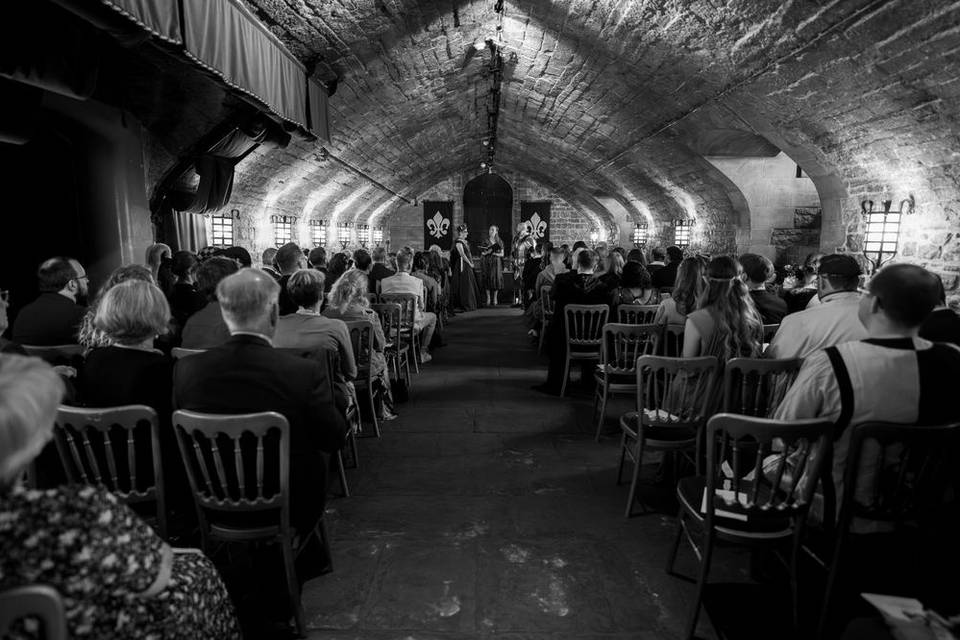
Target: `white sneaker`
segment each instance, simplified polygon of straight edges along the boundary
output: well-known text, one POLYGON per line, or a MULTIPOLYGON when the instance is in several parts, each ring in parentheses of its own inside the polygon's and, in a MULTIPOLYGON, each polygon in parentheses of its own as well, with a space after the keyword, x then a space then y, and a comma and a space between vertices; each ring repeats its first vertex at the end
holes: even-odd
POLYGON ((432 360, 432 356, 427 352, 421 352, 420 356, 421 362, 422 363, 427 363, 431 361, 432 360))

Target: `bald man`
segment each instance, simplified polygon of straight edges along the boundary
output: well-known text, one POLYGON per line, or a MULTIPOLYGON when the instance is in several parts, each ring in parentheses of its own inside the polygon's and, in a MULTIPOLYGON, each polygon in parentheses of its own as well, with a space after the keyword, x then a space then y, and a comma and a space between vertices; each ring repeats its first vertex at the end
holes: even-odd
POLYGON ((276 411, 285 416, 290 424, 291 458, 290 462, 291 516, 295 527, 311 527, 322 512, 325 497, 326 465, 321 452, 335 452, 344 445, 347 426, 343 413, 334 396, 332 380, 327 368, 316 361, 299 357, 273 348, 272 340, 277 326, 279 286, 270 275, 260 270, 247 268, 227 277, 219 283, 216 294, 231 337, 223 345, 178 361, 174 371, 174 408, 210 413, 231 414, 276 411))

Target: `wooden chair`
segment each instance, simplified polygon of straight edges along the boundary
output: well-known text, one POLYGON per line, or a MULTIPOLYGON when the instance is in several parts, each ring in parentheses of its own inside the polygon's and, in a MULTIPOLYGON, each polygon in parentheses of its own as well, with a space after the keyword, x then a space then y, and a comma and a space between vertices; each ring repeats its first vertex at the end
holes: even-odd
POLYGON ((780 325, 779 323, 777 324, 763 324, 763 344, 768 345, 773 339, 779 329, 780 325))
POLYGON ((617 307, 617 322, 623 324, 646 325, 653 323, 659 305, 640 305, 624 304, 617 307))
POLYGON ((893 529, 909 527, 922 528, 944 504, 944 495, 951 481, 943 474, 952 473, 950 456, 960 441, 960 423, 935 426, 922 426, 874 422, 853 426, 844 469, 842 493, 833 546, 818 628, 819 637, 824 637, 829 619, 831 599, 837 587, 843 553, 849 543, 853 519, 886 523, 893 529))
POLYGON ((405 371, 405 378, 408 386, 410 386, 411 378, 409 359, 407 351, 400 348, 400 329, 401 305, 394 303, 382 303, 370 306, 378 314, 387 344, 385 348, 385 356, 394 373, 394 379, 399 380, 401 376, 401 370, 405 371))
POLYGON ((802 359, 771 359, 733 358, 725 364, 721 411, 758 417, 771 417, 795 379, 802 364, 802 359))
POLYGON ((203 548, 210 556, 210 542, 231 543, 251 543, 257 541, 279 542, 283 558, 288 594, 294 614, 298 634, 303 636, 305 625, 295 565, 296 554, 305 547, 311 535, 316 535, 329 554, 328 540, 322 514, 309 533, 302 532, 299 548, 294 548, 294 530, 291 524, 290 489, 290 434, 288 422, 282 414, 271 412, 237 415, 218 415, 176 410, 173 415, 173 424, 194 497, 203 548))
POLYGON ((91 409, 60 406, 55 420, 54 437, 58 453, 70 483, 103 486, 130 506, 155 502, 156 528, 162 539, 167 537, 167 523, 158 417, 153 409, 144 405, 129 405, 111 408, 91 409), (149 428, 149 446, 144 437, 138 437, 137 430, 143 427, 149 428), (153 460, 149 472, 138 463, 145 459, 153 460))
POLYGON ((415 326, 415 322, 418 299, 418 295, 406 293, 382 293, 380 297, 384 303, 392 303, 400 305, 399 341, 398 350, 403 349, 408 351, 408 358, 413 362, 414 372, 419 373, 418 357, 420 349, 420 339, 419 332, 415 326))
POLYGON ((604 304, 600 305, 581 305, 571 304, 564 307, 565 321, 566 351, 564 373, 560 396, 564 397, 569 377, 571 362, 576 361, 599 361, 601 357, 602 333, 603 327, 606 323, 609 312, 609 306, 604 304))
POLYGON ((700 563, 694 607, 684 637, 693 638, 709 573, 714 546, 717 541, 757 547, 776 547, 792 539, 792 552, 788 565, 793 596, 794 625, 797 621, 797 563, 802 532, 816 484, 831 451, 833 423, 823 420, 779 421, 725 413, 712 416, 707 425, 707 475, 684 478, 677 485, 677 496, 680 503, 677 532, 667 563, 667 572, 672 574, 681 538, 686 537, 700 563), (746 448, 753 463, 745 467, 740 454, 746 448), (693 528, 699 529, 701 545, 695 540, 693 528), (787 472, 788 458, 794 466, 792 472, 787 472))
POLYGON ((11 588, 0 592, 0 638, 12 637, 15 623, 24 619, 31 619, 39 621, 42 633, 38 635, 27 634, 41 640, 68 640, 68 630, 64 604, 58 592, 52 587, 40 584, 35 584, 11 588))
POLYGON ((685 325, 681 324, 665 324, 663 328, 658 355, 669 357, 682 357, 685 325))
POLYGON ((605 419, 608 396, 614 394, 636 393, 636 362, 640 356, 654 353, 661 330, 660 325, 650 324, 631 324, 609 323, 603 327, 601 358, 600 368, 594 376, 597 383, 594 405, 594 411, 597 416, 597 428, 595 438, 598 443, 605 419))
POLYGON ((717 359, 712 356, 685 359, 645 355, 636 361, 636 411, 625 413, 620 419, 621 435, 621 452, 616 483, 621 484, 625 461, 628 456, 634 464, 624 517, 631 517, 645 450, 669 452, 675 454, 697 450, 702 429, 713 408, 713 399, 719 365, 717 359))
POLYGON ((538 348, 538 353, 542 353, 543 347, 545 343, 548 327, 553 318, 555 306, 552 296, 552 285, 541 287, 540 295, 541 307, 541 324, 538 348))
POLYGON ((76 358, 83 356, 84 350, 84 346, 77 344, 64 344, 51 346, 21 345, 28 356, 38 357, 53 365, 60 365, 72 363, 76 358))
POLYGON ((178 360, 183 358, 202 353, 206 351, 205 349, 192 349, 176 347, 171 350, 171 356, 174 360, 178 360))
POLYGON ((668 299, 672 297, 672 292, 673 294, 674 287, 661 287, 658 289, 658 293, 659 301, 661 302, 668 299))
POLYGON ((371 355, 374 351, 374 336, 373 323, 365 320, 346 322, 350 336, 355 360, 357 365, 358 373, 354 382, 355 386, 362 387, 368 401, 376 437, 381 437, 381 433, 374 399, 373 388, 374 377, 371 365, 371 355))

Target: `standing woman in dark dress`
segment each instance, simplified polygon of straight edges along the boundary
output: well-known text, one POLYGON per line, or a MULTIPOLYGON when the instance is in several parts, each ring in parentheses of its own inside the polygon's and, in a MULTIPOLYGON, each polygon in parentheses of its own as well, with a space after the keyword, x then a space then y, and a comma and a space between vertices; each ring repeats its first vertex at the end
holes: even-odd
POLYGON ((516 233, 512 245, 512 257, 514 261, 515 290, 524 287, 520 292, 518 303, 524 305, 528 297, 524 285, 526 272, 527 259, 533 251, 536 245, 536 241, 532 233, 532 228, 529 221, 522 221, 517 225, 516 233))
POLYGON ((451 306, 456 309, 461 309, 465 311, 471 311, 477 309, 477 286, 473 268, 471 251, 467 242, 468 230, 467 225, 458 225, 457 230, 458 236, 451 252, 451 306))
POLYGON ((482 279, 486 297, 486 306, 491 306, 491 297, 493 306, 498 305, 498 296, 503 287, 503 267, 504 247, 498 232, 498 227, 494 225, 489 228, 488 244, 483 249, 481 253, 482 259, 482 279))

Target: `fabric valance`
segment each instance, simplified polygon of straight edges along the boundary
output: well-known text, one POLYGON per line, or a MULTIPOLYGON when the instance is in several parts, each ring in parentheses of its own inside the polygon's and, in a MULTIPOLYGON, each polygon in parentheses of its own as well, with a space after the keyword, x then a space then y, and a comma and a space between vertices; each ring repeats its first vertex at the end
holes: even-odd
POLYGON ((311 132, 322 142, 329 143, 330 141, 328 106, 328 93, 326 87, 311 79, 307 79, 308 91, 308 110, 309 120, 308 125, 311 132))
POLYGON ((307 92, 305 67, 289 53, 279 40, 236 0, 183 0, 185 52, 189 57, 220 76, 231 86, 251 95, 265 104, 278 115, 302 128, 307 129, 307 92))
POLYGON ((168 42, 181 45, 183 41, 180 25, 179 3, 175 0, 100 0, 104 4, 137 24, 157 37, 168 42))

